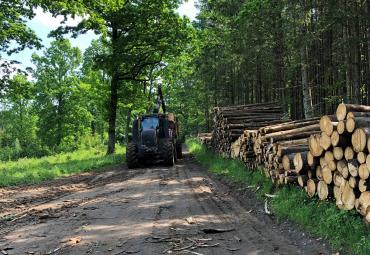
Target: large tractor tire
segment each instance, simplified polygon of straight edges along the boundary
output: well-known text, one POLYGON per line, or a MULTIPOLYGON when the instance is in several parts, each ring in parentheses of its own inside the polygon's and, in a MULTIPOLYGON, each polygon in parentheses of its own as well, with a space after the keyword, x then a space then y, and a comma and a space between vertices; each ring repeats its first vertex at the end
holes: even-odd
POLYGON ((177 159, 182 159, 183 156, 182 151, 182 145, 181 141, 177 141, 176 144, 176 149, 177 159))
POLYGON ((173 166, 175 163, 175 155, 174 153, 175 149, 172 142, 171 141, 168 141, 164 142, 162 150, 164 163, 167 166, 173 166))
POLYGON ((134 143, 130 143, 127 145, 126 156, 126 162, 129 169, 138 167, 139 163, 137 152, 138 152, 137 147, 138 146, 134 143))

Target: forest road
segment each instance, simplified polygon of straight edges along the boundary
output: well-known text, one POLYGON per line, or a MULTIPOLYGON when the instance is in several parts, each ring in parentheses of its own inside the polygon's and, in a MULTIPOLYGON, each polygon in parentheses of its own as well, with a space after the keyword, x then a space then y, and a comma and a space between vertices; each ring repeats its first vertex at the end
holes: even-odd
POLYGON ((110 255, 131 254, 330 254, 329 250, 320 242, 297 231, 284 229, 272 220, 262 220, 257 214, 263 214, 263 209, 254 208, 252 202, 249 208, 232 194, 232 187, 227 186, 208 174, 206 170, 199 165, 191 155, 185 153, 184 158, 175 167, 154 166, 130 171, 125 166, 109 168, 102 172, 70 177, 44 184, 5 189, 0 189, 0 215, 3 219, 12 215, 13 219, 0 222, 0 254, 76 254, 106 254, 110 255))

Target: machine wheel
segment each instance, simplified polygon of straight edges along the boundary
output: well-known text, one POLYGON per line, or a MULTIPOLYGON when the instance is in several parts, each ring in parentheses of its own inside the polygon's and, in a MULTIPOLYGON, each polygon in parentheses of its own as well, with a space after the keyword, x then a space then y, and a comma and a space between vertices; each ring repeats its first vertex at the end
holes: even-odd
POLYGON ((166 141, 163 145, 163 154, 164 164, 167 166, 173 166, 175 162, 174 147, 172 142, 168 141, 166 141))
POLYGON ((139 159, 138 161, 137 149, 137 145, 134 143, 128 143, 126 153, 126 161, 128 168, 134 168, 138 167, 139 159))
POLYGON ((183 157, 182 152, 182 145, 181 141, 177 141, 176 144, 176 149, 177 159, 181 159, 183 157))

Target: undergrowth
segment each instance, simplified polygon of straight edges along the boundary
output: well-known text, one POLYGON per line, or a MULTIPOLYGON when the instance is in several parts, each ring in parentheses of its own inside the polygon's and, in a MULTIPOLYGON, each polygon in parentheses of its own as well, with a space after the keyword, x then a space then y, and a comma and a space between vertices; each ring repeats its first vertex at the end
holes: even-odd
POLYGON ((370 254, 370 235, 369 230, 359 215, 354 210, 350 211, 339 210, 332 201, 321 201, 316 198, 308 198, 303 189, 299 187, 290 185, 285 185, 276 189, 269 179, 264 177, 260 171, 251 171, 246 169, 242 161, 225 159, 208 150, 194 139, 188 139, 187 143, 189 150, 203 166, 213 173, 224 176, 237 183, 249 186, 250 185, 261 186, 257 192, 257 196, 260 200, 267 193, 277 195, 271 201, 271 209, 274 214, 281 219, 288 219, 297 224, 307 231, 325 240, 335 249, 353 254, 364 255, 370 254))
POLYGON ((93 171, 98 170, 105 166, 119 164, 124 162, 125 147, 116 146, 116 154, 106 156, 106 151, 104 147, 91 149, 79 150, 74 152, 57 154, 53 156, 49 156, 40 158, 27 158, 14 161, 0 162, 0 187, 22 184, 27 184, 36 183, 78 173, 93 171))

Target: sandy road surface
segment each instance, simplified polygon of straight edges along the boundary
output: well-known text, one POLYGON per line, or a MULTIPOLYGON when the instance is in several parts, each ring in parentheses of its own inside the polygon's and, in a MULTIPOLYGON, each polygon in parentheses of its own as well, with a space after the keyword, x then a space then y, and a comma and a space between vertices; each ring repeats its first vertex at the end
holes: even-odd
POLYGON ((198 165, 189 154, 176 166, 171 168, 157 166, 130 171, 125 167, 114 167, 101 173, 87 174, 66 178, 36 186, 21 187, 10 189, 0 189, 0 217, 9 219, 0 221, 0 254, 50 254, 186 254, 330 254, 323 244, 283 224, 278 225, 267 216, 262 216, 261 209, 247 196, 244 202, 234 196, 232 189, 209 176, 203 168, 198 165), (223 229, 229 232, 217 233, 205 233, 207 229, 223 229))

